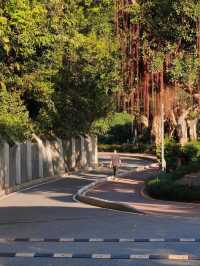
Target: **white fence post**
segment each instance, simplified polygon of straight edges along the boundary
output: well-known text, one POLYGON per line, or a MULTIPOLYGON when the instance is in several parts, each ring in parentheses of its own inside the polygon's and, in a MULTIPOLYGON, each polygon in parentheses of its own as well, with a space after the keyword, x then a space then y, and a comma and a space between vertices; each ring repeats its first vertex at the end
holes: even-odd
POLYGON ((64 156, 63 147, 62 140, 58 138, 57 137, 57 141, 59 148, 59 159, 58 157, 59 161, 59 174, 64 174, 65 172, 65 165, 64 156))
POLYGON ((92 142, 92 138, 93 137, 89 136, 89 143, 88 147, 89 151, 89 164, 91 168, 93 165, 92 158, 93 160, 93 155, 92 142))
POLYGON ((40 178, 44 177, 43 164, 45 149, 44 145, 42 141, 37 135, 33 134, 33 136, 36 141, 38 145, 38 154, 39 156, 38 161, 38 165, 39 169, 38 170, 39 176, 40 178))
POLYGON ((15 159, 16 167, 16 183, 17 185, 21 184, 21 151, 20 147, 21 147, 19 143, 16 143, 16 155, 15 159))
POLYGON ((26 152, 27 160, 27 174, 28 180, 32 180, 32 147, 31 149, 32 143, 29 141, 26 142, 26 146, 27 154, 26 152))
POLYGON ((48 165, 50 176, 54 176, 53 160, 52 157, 51 145, 49 141, 46 141, 46 153, 48 165))
POLYGON ((4 168, 4 146, 2 142, 0 142, 0 190, 3 190, 5 185, 5 181, 4 168))
MULTIPOLYGON (((29 141, 23 144, 17 143, 13 147, 9 147, 9 143, 3 142, 0 148, 0 190, 11 188, 11 186, 19 185, 35 178, 47 176, 53 176, 56 174, 64 174, 67 168, 64 156, 65 151, 69 159, 69 164, 71 161, 71 168, 74 169, 76 168, 76 159, 77 161, 76 154, 76 140, 73 136, 71 139, 71 146, 69 141, 65 148, 65 146, 60 138, 56 140, 54 145, 48 141, 44 143, 40 138, 35 135, 32 137, 36 140, 37 144, 29 141)), ((97 162, 97 138, 88 136, 86 140, 83 136, 80 136, 80 148, 79 153, 82 167, 91 166, 96 166, 97 162)))
POLYGON ((87 135, 85 140, 86 146, 86 158, 87 162, 86 163, 89 171, 90 170, 92 169, 92 139, 90 135, 87 135))
POLYGON ((81 167, 85 167, 87 163, 86 157, 85 142, 85 138, 82 136, 80 136, 81 142, 81 167))
POLYGON ((95 167, 98 165, 98 141, 97 136, 92 136, 92 166, 95 167))
POLYGON ((10 180, 9 165, 9 148, 10 148, 8 143, 4 142, 3 147, 3 162, 4 172, 3 170, 4 174, 4 179, 5 189, 10 188, 10 180))
POLYGON ((71 168, 74 169, 75 169, 76 165, 76 147, 75 138, 72 138, 71 141, 71 168))

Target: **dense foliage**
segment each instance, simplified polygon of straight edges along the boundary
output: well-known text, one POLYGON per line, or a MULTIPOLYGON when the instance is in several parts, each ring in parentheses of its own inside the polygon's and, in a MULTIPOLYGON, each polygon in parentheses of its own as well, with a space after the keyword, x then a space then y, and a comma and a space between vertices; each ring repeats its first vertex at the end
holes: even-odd
POLYGON ((28 113, 20 98, 20 94, 16 92, 10 93, 9 94, 4 85, 5 84, 1 84, 0 95, 0 103, 1 107, 0 116, 0 122, 1 134, 3 138, 8 140, 12 143, 16 141, 17 140, 21 141, 25 138, 23 137, 28 137, 31 131, 31 126, 29 122, 28 113))
MULTIPOLYGON (((167 173, 161 173, 157 176, 151 180, 147 180, 146 185, 147 192, 153 197, 159 199, 181 201, 200 201, 200 186, 194 181, 188 179, 188 181, 184 183, 181 181, 186 174, 196 173, 200 171, 200 142, 191 142, 181 147, 180 143, 170 142, 166 142, 166 153, 167 169, 167 173)), ((200 178, 196 178, 197 181, 200 178)))
POLYGON ((116 144, 131 143, 133 139, 133 120, 134 118, 129 114, 125 112, 121 112, 123 113, 113 113, 110 115, 105 119, 103 119, 97 120, 93 126, 99 136, 99 141, 100 143, 109 144, 116 144))
MULTIPOLYGON (((0 2, 0 61, 1 107, 7 115, 0 114, 0 135, 9 140, 21 140, 29 137, 33 131, 40 134, 63 136, 92 132, 99 133, 107 130, 107 120, 103 122, 102 118, 109 117, 115 109, 114 103, 115 93, 119 88, 123 77, 119 75, 119 66, 123 65, 123 55, 120 59, 115 24, 115 1, 107 0, 96 1, 88 0, 9 0, 0 2)), ((185 141, 189 135, 191 139, 197 138, 195 134, 199 113, 200 96, 198 92, 199 77, 200 39, 197 24, 200 14, 200 6, 198 0, 162 0, 137 0, 125 11, 129 24, 140 25, 139 38, 135 38, 133 48, 138 40, 138 58, 129 58, 125 66, 126 72, 132 79, 135 87, 140 88, 139 106, 141 110, 137 114, 149 115, 146 119, 153 135, 157 136, 159 132, 159 106, 160 99, 164 99, 166 125, 169 135, 185 141), (160 98, 161 84, 163 74, 165 93, 160 98), (131 64, 137 65, 138 69, 128 70, 131 64), (136 86, 139 80, 141 76, 140 86, 136 86), (139 75, 134 77, 134 71, 139 75)), ((124 138, 130 139, 130 126, 124 138)), ((124 96, 124 106, 131 107, 124 96)), ((112 142, 125 142, 121 138, 112 142)), ((123 27, 120 22, 118 28, 123 27)), ((116 132, 122 131, 119 127, 116 132)), ((122 31, 122 36, 127 35, 122 31)), ((130 35, 126 32, 130 41, 130 35)))
POLYGON ((186 174, 195 173, 200 171, 200 159, 199 159, 194 162, 190 162, 189 164, 182 166, 180 166, 175 170, 169 173, 163 173, 159 174, 156 178, 149 180, 146 183, 146 189, 149 194, 150 195, 155 198, 165 200, 180 201, 189 202, 193 202, 198 201, 199 203, 200 197, 200 186, 194 182, 194 185, 188 178, 188 182, 184 184, 181 180, 186 174))
MULTIPOLYGON (((182 146, 178 143, 177 142, 166 139, 165 144, 165 158, 167 167, 167 171, 170 172, 173 170, 176 170, 179 166, 184 165, 191 164, 189 163, 196 162, 200 157, 200 142, 196 141, 189 142, 186 144, 182 146)), ((157 157, 159 158, 161 157, 161 153, 160 146, 157 150, 157 157)))
POLYGON ((146 117, 145 125, 151 129, 152 135, 155 138, 156 144, 160 144, 161 139, 160 132, 160 121, 161 105, 164 104, 166 131, 170 137, 177 139, 182 144, 186 143, 188 139, 192 140, 197 139, 196 128, 199 117, 200 103, 200 95, 199 93, 200 81, 200 5, 199 0, 142 0, 130 1, 128 6, 125 10, 123 7, 126 1, 122 0, 117 0, 118 6, 118 17, 117 24, 121 46, 122 60, 122 88, 126 94, 120 92, 119 97, 121 97, 120 108, 126 109, 132 112, 136 112, 146 117))
POLYGON ((117 152, 124 153, 145 153, 154 154, 155 152, 154 148, 152 145, 140 143, 136 143, 138 144, 104 144, 99 144, 98 146, 98 150, 101 152, 112 152, 116 150, 117 152))
POLYGON ((116 89, 117 65, 118 57, 113 28, 113 5, 109 0, 98 1, 86 0, 82 1, 60 0, 9 0, 0 2, 0 64, 1 68, 0 79, 2 92, 8 99, 12 99, 12 108, 10 108, 10 100, 1 100, 1 107, 7 112, 8 117, 1 115, 0 120, 1 125, 0 134, 7 138, 16 140, 28 137, 32 131, 42 134, 55 134, 59 136, 83 133, 87 133, 95 120, 107 115, 112 108, 112 94, 116 89))

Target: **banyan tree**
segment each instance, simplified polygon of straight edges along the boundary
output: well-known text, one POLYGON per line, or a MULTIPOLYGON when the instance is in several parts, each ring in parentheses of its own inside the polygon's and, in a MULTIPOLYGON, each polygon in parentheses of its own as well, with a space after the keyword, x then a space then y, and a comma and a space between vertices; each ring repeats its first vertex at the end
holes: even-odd
POLYGON ((117 36, 121 53, 121 77, 119 81, 119 88, 117 95, 118 109, 121 111, 127 111, 141 119, 146 127, 150 128, 152 136, 154 137, 156 144, 160 144, 160 136, 161 106, 164 105, 165 126, 165 130, 170 137, 174 137, 183 144, 189 140, 195 140, 197 137, 197 123, 199 119, 200 103, 200 7, 199 0, 115 0, 116 17, 115 19, 117 36))

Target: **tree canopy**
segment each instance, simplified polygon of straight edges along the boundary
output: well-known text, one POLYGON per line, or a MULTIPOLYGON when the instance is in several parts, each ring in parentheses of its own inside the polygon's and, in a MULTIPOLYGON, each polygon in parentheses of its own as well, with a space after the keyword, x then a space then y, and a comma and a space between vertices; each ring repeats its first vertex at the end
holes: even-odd
POLYGON ((198 0, 128 0, 102 1, 84 0, 8 0, 0 2, 0 64, 1 68, 0 79, 0 98, 2 110, 0 117, 0 135, 9 140, 15 141, 30 137, 32 132, 47 135, 54 135, 62 137, 79 134, 102 131, 99 125, 103 125, 101 121, 115 111, 116 95, 117 90, 119 111, 128 111, 150 127, 154 136, 158 137, 160 108, 159 102, 163 101, 165 108, 165 119, 169 135, 176 135, 179 140, 186 138, 188 130, 195 138, 194 129, 199 116, 200 96, 199 64, 200 60, 200 5, 198 0))
MULTIPOLYGON (((24 122, 18 124, 24 134, 20 135, 18 131, 5 134, 5 130, 0 130, 2 137, 18 139, 19 135, 25 138, 33 131, 43 134, 49 134, 61 136, 74 134, 87 133, 90 129, 93 121, 106 115, 112 108, 112 92, 116 90, 117 64, 117 47, 115 39, 113 23, 113 4, 109 1, 92 1, 86 0, 82 1, 60 0, 9 0, 0 2, 0 62, 1 68, 0 81, 3 89, 2 93, 13 99, 13 107, 16 111, 11 112, 8 106, 10 101, 1 101, 14 120, 8 123, 15 128, 15 119, 18 115, 19 108, 21 121, 27 121, 29 126, 24 132, 24 122)), ((4 124, 3 129, 7 126, 6 117, 0 123, 4 124)))
POLYGON ((134 112, 138 112, 140 116, 146 116, 147 126, 151 127, 152 133, 159 143, 161 103, 165 105, 165 118, 169 135, 176 136, 181 141, 185 142, 188 138, 188 127, 190 132, 190 139, 194 138, 193 130, 199 116, 200 102, 199 86, 200 52, 200 5, 198 0, 173 0, 139 0, 133 1, 117 0, 117 23, 118 35, 120 42, 122 57, 122 65, 121 74, 123 78, 120 86, 124 92, 119 94, 119 102, 123 109, 134 112))

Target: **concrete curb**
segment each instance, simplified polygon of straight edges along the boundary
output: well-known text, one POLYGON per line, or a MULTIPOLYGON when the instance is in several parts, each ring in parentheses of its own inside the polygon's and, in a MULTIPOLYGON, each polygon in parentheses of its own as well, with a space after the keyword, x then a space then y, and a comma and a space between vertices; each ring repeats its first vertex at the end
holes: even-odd
POLYGON ((77 195, 76 198, 78 200, 81 202, 91 205, 107 209, 109 209, 126 212, 133 213, 141 214, 144 215, 144 213, 132 207, 127 204, 120 202, 118 203, 113 201, 109 201, 93 197, 89 197, 85 196, 77 195))
POLYGON ((140 194, 144 199, 151 200, 157 200, 153 198, 146 192, 146 188, 145 185, 141 188, 140 193, 140 194))
POLYGON ((16 193, 21 192, 22 192, 41 186, 47 184, 56 182, 60 180, 68 177, 68 174, 60 176, 46 177, 48 178, 42 178, 30 181, 23 184, 12 187, 1 193, 0 194, 0 200, 4 200, 4 199, 16 194, 16 193))
POLYGON ((45 177, 31 180, 31 181, 26 182, 22 184, 16 185, 10 188, 5 188, 5 190, 4 191, 0 193, 0 198, 16 192, 17 192, 21 190, 27 189, 33 186, 41 185, 47 183, 51 181, 56 181, 60 179, 68 177, 70 175, 67 173, 64 174, 59 176, 45 177))
MULTIPOLYGON (((128 204, 122 202, 118 202, 101 199, 96 197, 86 196, 86 194, 96 187, 104 184, 110 181, 114 181, 115 179, 113 176, 109 176, 105 178, 102 178, 82 188, 74 195, 73 199, 80 202, 99 207, 109 209, 126 212, 139 214, 144 215, 145 213, 140 211, 133 207, 128 204)), ((141 171, 147 169, 158 168, 159 164, 155 162, 147 166, 141 167, 141 166, 135 169, 136 172, 141 171)), ((126 176, 126 173, 122 174, 118 176, 120 177, 126 176)))
MULTIPOLYGON (((61 179, 69 177, 71 174, 75 174, 80 172, 80 171, 84 169, 74 169, 74 171, 67 172, 62 174, 59 176, 54 176, 38 178, 33 179, 21 184, 12 186, 11 188, 6 188, 2 191, 0 193, 0 199, 3 197, 7 196, 13 193, 22 191, 23 190, 33 188, 31 187, 42 185, 50 182, 57 181, 61 179)), ((87 168, 83 170, 90 171, 93 169, 87 168)))
POLYGON ((68 174, 64 174, 66 175, 62 175, 58 177, 59 176, 47 177, 41 178, 32 180, 22 184, 14 186, 10 188, 5 189, 5 192, 1 194, 4 195, 4 196, 10 194, 14 192, 20 191, 20 190, 28 188, 35 185, 39 185, 47 182, 55 180, 55 181, 59 179, 64 178, 68 176, 68 174))
POLYGON ((125 212, 129 212, 134 213, 143 214, 142 212, 138 211, 132 207, 127 204, 119 202, 110 201, 102 199, 95 197, 86 196, 86 194, 94 188, 98 186, 102 185, 110 181, 114 180, 115 179, 111 176, 108 176, 108 177, 98 180, 80 189, 74 196, 74 200, 91 205, 103 208, 121 211, 125 212))

